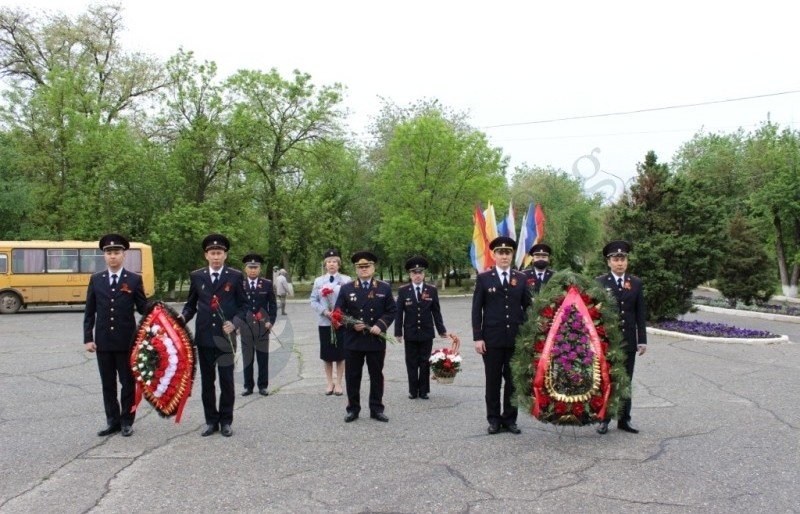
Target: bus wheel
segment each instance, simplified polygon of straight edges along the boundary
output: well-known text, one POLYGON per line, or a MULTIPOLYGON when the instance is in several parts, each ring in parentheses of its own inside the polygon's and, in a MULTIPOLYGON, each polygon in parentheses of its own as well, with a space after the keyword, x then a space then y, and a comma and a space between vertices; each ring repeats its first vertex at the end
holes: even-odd
POLYGON ((13 292, 5 292, 0 294, 0 314, 12 314, 17 312, 21 308, 22 304, 21 298, 17 294, 13 292))

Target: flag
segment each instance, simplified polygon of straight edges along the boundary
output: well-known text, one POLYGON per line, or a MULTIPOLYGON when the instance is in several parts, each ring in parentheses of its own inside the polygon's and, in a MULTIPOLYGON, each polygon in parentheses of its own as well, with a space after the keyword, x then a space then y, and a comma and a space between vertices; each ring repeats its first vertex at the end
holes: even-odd
POLYGON ((521 224, 517 250, 515 258, 515 263, 518 269, 522 269, 529 264, 531 259, 527 252, 537 239, 537 230, 535 222, 535 217, 534 204, 531 202, 524 216, 521 224))
POLYGON ((513 206, 514 205, 510 204, 508 213, 504 220, 498 225, 498 235, 509 237, 516 240, 516 233, 513 206))
POLYGON ((485 222, 485 233, 487 242, 493 241, 498 235, 498 229, 494 207, 490 202, 487 208, 484 212, 485 222))
POLYGON ((474 221, 473 238, 470 248, 470 256, 473 267, 480 273, 491 265, 487 263, 491 260, 493 266, 493 260, 489 251, 485 228, 486 222, 480 205, 477 204, 473 216, 474 221))
POLYGON ((540 204, 537 204, 535 210, 536 243, 542 242, 544 239, 545 229, 544 231, 544 226, 546 219, 542 208, 540 204))

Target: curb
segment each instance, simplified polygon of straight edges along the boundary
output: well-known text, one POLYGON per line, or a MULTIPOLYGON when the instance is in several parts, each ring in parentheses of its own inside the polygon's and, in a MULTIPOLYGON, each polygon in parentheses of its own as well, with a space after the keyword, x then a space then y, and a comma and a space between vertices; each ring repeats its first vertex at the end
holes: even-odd
POLYGON ((713 337, 697 335, 665 330, 651 327, 647 327, 646 330, 648 334, 684 339, 688 339, 706 342, 733 344, 767 344, 790 343, 788 336, 784 335, 773 338, 735 338, 713 337))
MULTIPOLYGON (((781 295, 772 295, 771 299, 778 301, 793 303, 800 303, 800 298, 789 297, 781 295)), ((696 289, 709 292, 719 293, 719 290, 708 286, 704 286, 700 285, 696 289)))
POLYGON ((732 309, 717 307, 695 304, 693 304, 693 307, 700 311, 729 315, 762 319, 774 321, 779 321, 800 324, 800 316, 795 316, 780 314, 776 314, 736 309, 732 309))

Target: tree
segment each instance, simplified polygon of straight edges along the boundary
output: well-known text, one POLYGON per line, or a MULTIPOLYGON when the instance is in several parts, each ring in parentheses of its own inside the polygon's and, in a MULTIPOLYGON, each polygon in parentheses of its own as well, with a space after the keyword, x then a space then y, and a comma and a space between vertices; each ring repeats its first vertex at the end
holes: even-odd
POLYGON ((473 205, 483 198, 504 198, 507 194, 504 175, 506 161, 500 149, 491 147, 483 133, 451 121, 441 111, 429 110, 410 119, 399 121, 391 130, 380 160, 377 160, 372 185, 375 200, 373 207, 380 216, 377 240, 385 251, 389 261, 400 264, 413 254, 422 253, 431 261, 433 271, 442 271, 451 266, 467 263, 465 249, 471 238, 473 205))
POLYGON ((607 235, 609 239, 626 239, 633 244, 629 271, 643 278, 649 320, 671 319, 691 309, 692 291, 699 285, 715 276, 723 242, 724 228, 720 226, 722 211, 712 197, 706 195, 689 176, 671 173, 667 165, 658 162, 656 154, 650 150, 642 163, 637 164, 637 176, 631 188, 609 210, 607 235))
POLYGON ((512 180, 511 193, 513 203, 520 214, 517 225, 521 222, 521 210, 526 209, 529 202, 540 203, 546 217, 544 237, 543 241, 550 245, 554 251, 551 260, 556 268, 570 268, 576 271, 581 271, 592 256, 596 254, 602 229, 602 199, 601 195, 587 196, 583 190, 583 185, 579 179, 570 177, 567 173, 549 168, 538 168, 522 165, 517 168, 512 180))
POLYGON ((774 247, 783 293, 788 296, 796 297, 798 281, 800 277, 800 138, 797 133, 788 129, 780 130, 777 125, 767 122, 747 138, 743 150, 742 166, 747 176, 747 189, 750 193, 749 198, 749 206, 754 213, 758 228, 762 233, 769 234, 769 239, 774 247))
POLYGON ((737 213, 730 222, 728 232, 728 240, 720 261, 720 270, 717 277, 717 287, 733 308, 737 305, 737 301, 741 301, 748 305, 754 301, 766 302, 772 294, 774 289, 774 268, 763 248, 763 243, 750 226, 744 215, 737 213))

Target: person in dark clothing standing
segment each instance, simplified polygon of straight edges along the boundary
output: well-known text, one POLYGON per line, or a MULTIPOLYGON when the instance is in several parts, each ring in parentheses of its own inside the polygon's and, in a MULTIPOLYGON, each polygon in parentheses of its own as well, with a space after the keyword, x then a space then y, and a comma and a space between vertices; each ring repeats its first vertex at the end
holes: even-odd
POLYGON ((243 285, 244 278, 240 271, 224 265, 231 242, 222 234, 212 234, 203 239, 202 245, 208 266, 191 272, 189 294, 181 315, 185 323, 191 320, 196 314, 195 335, 201 374, 202 396, 206 426, 201 435, 205 437, 219 430, 224 437, 231 436, 235 396, 234 379, 235 348, 226 336, 235 331, 235 324, 241 324, 246 318, 248 304, 243 285), (215 385, 218 370, 220 384, 219 407, 217 402, 215 385))
POLYGON ((242 261, 245 265, 245 278, 244 287, 248 303, 246 319, 237 327, 241 336, 244 386, 242 396, 248 396, 253 393, 254 385, 258 387, 259 395, 268 396, 269 364, 269 334, 277 316, 277 305, 271 281, 260 277, 261 267, 264 261, 263 257, 258 254, 252 253, 245 256, 242 261), (258 381, 254 382, 254 359, 258 365, 258 381))
POLYGON ((517 435, 521 431, 517 426, 517 408, 510 403, 514 393, 510 362, 514 352, 517 333, 525 318, 525 311, 531 304, 531 292, 527 285, 525 273, 510 268, 517 242, 508 237, 502 236, 494 239, 490 244, 496 264, 494 268, 479 274, 476 279, 472 308, 473 337, 476 352, 483 356, 486 383, 485 394, 489 434, 498 434, 503 428, 517 435), (501 412, 501 384, 505 381, 501 412))
POLYGON ((382 400, 384 388, 383 368, 386 350, 386 340, 380 336, 386 332, 394 320, 397 308, 389 284, 374 278, 376 257, 371 251, 361 251, 353 254, 351 260, 356 267, 357 275, 356 280, 342 285, 335 306, 348 316, 360 320, 357 324, 344 326, 345 377, 348 400, 346 422, 351 422, 357 419, 361 410, 360 399, 360 391, 363 366, 366 361, 370 379, 369 405, 371 418, 383 422, 388 422, 389 418, 384 414, 384 406, 382 400))
POLYGON ((430 367, 429 360, 435 335, 434 326, 440 337, 448 336, 441 313, 437 288, 424 282, 425 272, 429 265, 424 257, 416 256, 406 260, 405 267, 411 278, 411 283, 398 288, 397 313, 395 323, 395 335, 399 341, 404 342, 406 364, 409 386, 409 399, 418 398, 428 400, 430 391, 430 367))
POLYGON ((130 356, 137 329, 133 310, 143 314, 147 303, 141 276, 123 269, 125 251, 131 246, 126 238, 118 234, 107 234, 100 239, 99 245, 108 269, 91 275, 87 291, 84 321, 84 345, 87 352, 96 352, 102 387, 107 426, 98 432, 98 436, 106 436, 121 431, 123 436, 132 436, 135 415, 131 410, 134 399, 135 385, 130 362, 130 356), (117 398, 117 378, 121 386, 120 402, 117 398))
MULTIPOLYGON (((599 284, 612 294, 617 301, 619 309, 619 319, 626 356, 625 365, 627 373, 632 383, 634 367, 637 354, 641 356, 645 353, 647 347, 646 328, 646 309, 644 298, 642 281, 637 277, 627 274, 628 256, 632 248, 627 241, 618 240, 608 243, 603 249, 603 254, 606 258, 610 270, 608 274, 601 275, 595 278, 599 284)), ((639 431, 631 425, 631 398, 627 398, 624 402, 618 425, 618 429, 635 434, 639 431)), ((596 431, 601 434, 605 434, 608 430, 609 420, 605 419, 596 431)))
POLYGON ((527 276, 527 284, 531 289, 532 295, 537 295, 541 289, 550 279, 556 273, 549 267, 552 250, 549 245, 542 243, 538 243, 531 246, 528 252, 533 258, 531 267, 524 270, 527 276))

